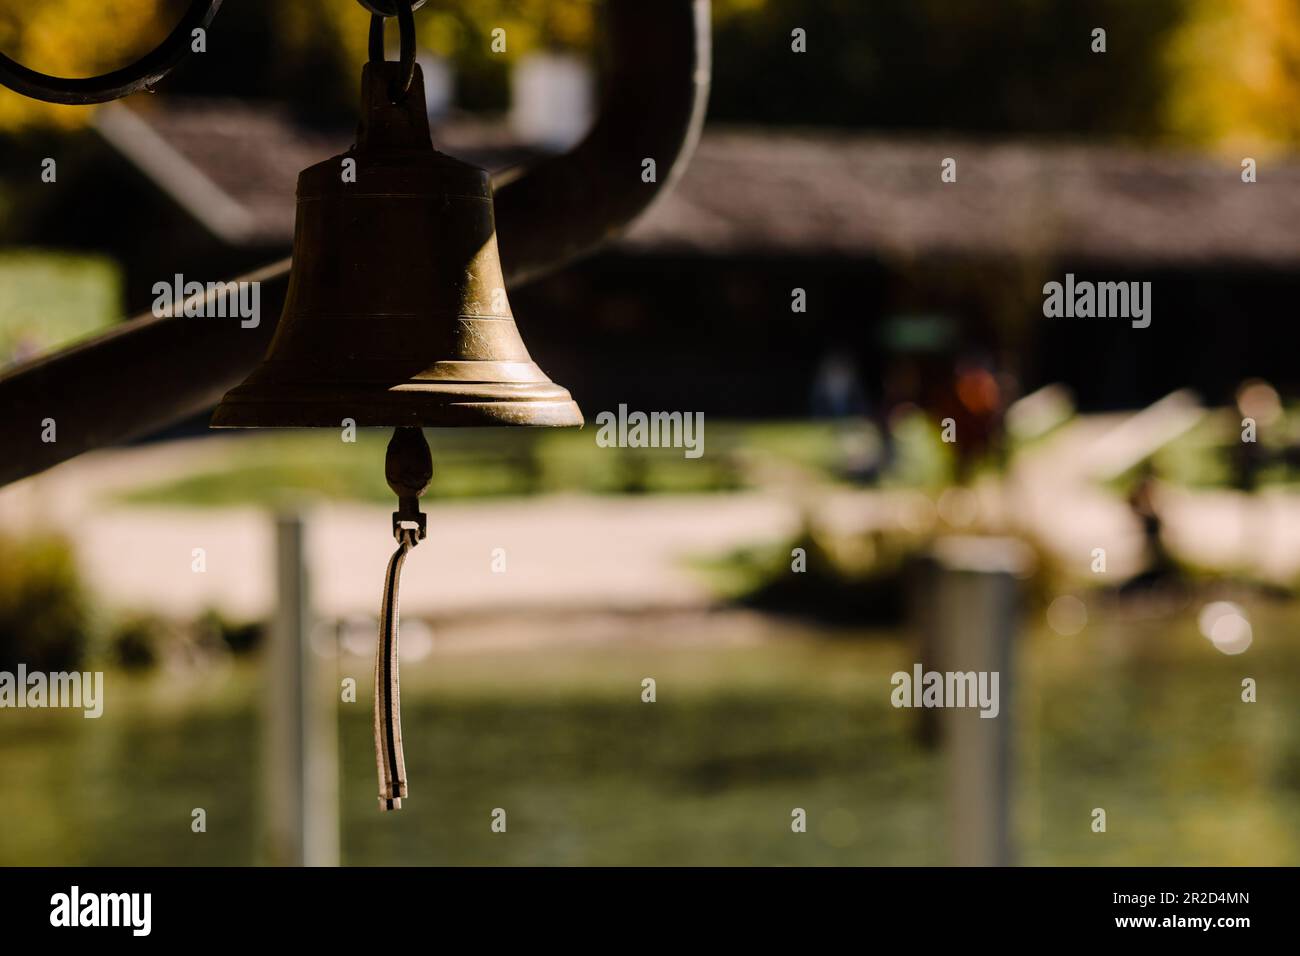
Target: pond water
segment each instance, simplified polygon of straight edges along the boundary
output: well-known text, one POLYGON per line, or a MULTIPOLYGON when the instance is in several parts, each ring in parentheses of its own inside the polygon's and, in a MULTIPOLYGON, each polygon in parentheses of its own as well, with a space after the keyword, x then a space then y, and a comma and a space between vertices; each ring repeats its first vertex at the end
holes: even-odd
MULTIPOLYGON (((343 862, 356 864, 932 864, 948 861, 942 752, 918 744, 915 712, 890 706, 890 675, 913 664, 900 634, 836 630, 744 612, 498 621, 486 630, 517 634, 515 642, 471 641, 454 621, 437 625, 432 653, 403 667, 403 722, 411 795, 402 811, 382 816, 376 808, 367 657, 343 655, 336 662, 339 677, 356 677, 359 701, 338 705, 343 862), (806 810, 807 833, 791 832, 793 809, 806 810), (507 813, 506 833, 491 830, 496 808, 507 813), (646 677, 655 679, 655 702, 641 700, 646 677)), ((1083 633, 1063 638, 1029 618, 1019 657, 1013 720, 1016 753, 1012 803, 1017 860, 1035 864, 1299 864, 1300 854, 1300 653, 1291 604, 1250 606, 1254 640, 1245 654, 1225 655, 1198 633, 1195 606, 1144 617, 1118 607, 1097 607, 1083 633), (1257 680, 1257 703, 1240 700, 1244 677, 1257 680), (1092 811, 1106 808, 1107 832, 1092 832, 1092 811)), ((109 672, 104 717, 85 721, 79 711, 0 711, 0 864, 243 864, 259 862, 260 753, 257 668, 245 663, 144 678, 109 672), (191 832, 193 809, 206 811, 206 833, 191 832)))

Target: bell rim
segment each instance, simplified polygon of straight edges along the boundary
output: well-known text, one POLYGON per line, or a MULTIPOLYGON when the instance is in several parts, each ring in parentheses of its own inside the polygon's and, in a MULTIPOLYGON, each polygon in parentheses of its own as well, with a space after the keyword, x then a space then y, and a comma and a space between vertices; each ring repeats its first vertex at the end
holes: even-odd
POLYGON ((439 401, 431 399, 430 393, 411 392, 408 400, 394 400, 394 392, 386 391, 367 399, 354 400, 324 399, 316 401, 229 396, 214 410, 209 427, 213 429, 268 428, 338 428, 347 420, 359 427, 584 427, 585 419, 576 402, 569 398, 507 400, 465 397, 439 401))

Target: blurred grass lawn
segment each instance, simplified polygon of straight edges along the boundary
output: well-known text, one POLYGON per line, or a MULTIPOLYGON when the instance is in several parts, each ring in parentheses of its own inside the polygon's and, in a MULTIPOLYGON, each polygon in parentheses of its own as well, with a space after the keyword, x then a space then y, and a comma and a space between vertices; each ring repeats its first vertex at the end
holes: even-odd
MULTIPOLYGON (((399 814, 381 815, 376 808, 368 692, 341 708, 343 860, 352 864, 929 864, 945 862, 941 761, 913 743, 913 712, 889 707, 889 675, 912 660, 903 644, 884 635, 819 635, 802 625, 768 623, 782 638, 751 644, 617 644, 530 648, 510 653, 444 652, 404 668, 404 722, 412 796, 399 814), (490 813, 498 806, 508 810, 508 834, 490 833, 490 813), (647 675, 657 679, 657 703, 640 702, 640 684, 647 675), (809 811, 808 834, 789 830, 793 807, 809 811)), ((1300 864, 1300 653, 1288 637, 1296 609, 1266 605, 1250 609, 1257 639, 1247 655, 1226 658, 1197 634, 1192 609, 1169 620, 1122 621, 1099 613, 1078 638, 1037 634, 1023 655, 1016 820, 1022 862, 1044 864, 1300 864), (1240 702, 1241 676, 1259 679, 1260 703, 1240 702), (1107 834, 1090 832, 1091 810, 1100 805, 1109 815, 1107 834)), ((112 672, 106 716, 94 722, 76 712, 8 711, 0 744, 0 864, 240 864, 257 862, 258 758, 255 673, 244 664, 216 674, 131 679, 112 672), (189 831, 193 807, 207 810, 207 834, 189 831)), ((368 686, 368 660, 343 658, 343 673, 368 686)))
MULTIPOLYGON (((429 430, 434 458, 434 475, 428 494, 431 499, 514 496, 545 492, 579 490, 600 493, 730 490, 742 484, 728 446, 732 435, 728 429, 708 428, 706 454, 702 459, 685 459, 681 449, 605 449, 597 446, 592 428, 582 430, 518 429, 429 430)), ((323 430, 255 433, 226 438, 219 466, 201 468, 181 478, 132 490, 119 500, 129 504, 185 506, 280 505, 314 497, 389 504, 393 496, 384 479, 383 464, 389 430, 357 430, 355 443, 341 441, 341 432, 323 430)), ((804 442, 816 446, 815 434, 804 442)))
POLYGON ((68 344, 91 333, 107 328, 120 319, 122 311, 122 290, 119 270, 112 261, 104 257, 65 253, 25 250, 0 252, 0 370, 8 362, 68 344))
MULTIPOLYGON (((754 487, 762 474, 777 470, 832 482, 840 480, 845 428, 830 422, 732 422, 707 420, 702 458, 686 458, 681 448, 603 448, 596 444, 597 430, 592 424, 583 429, 432 429, 427 432, 433 450, 434 476, 427 496, 432 500, 477 497, 516 496, 547 492, 630 493, 696 493, 754 487)), ((313 497, 390 504, 392 496, 383 476, 384 451, 391 434, 386 430, 357 430, 355 443, 341 441, 341 431, 320 429, 309 431, 270 431, 223 437, 219 464, 203 463, 184 476, 131 490, 117 500, 130 504, 209 507, 243 505, 277 506, 313 497)), ((899 456, 888 480, 911 485, 939 486, 948 469, 938 435, 918 420, 911 420, 898 439, 899 456)))
MULTIPOLYGON (((741 422, 707 420, 703 458, 689 459, 676 448, 602 448, 596 444, 596 428, 572 429, 429 429, 435 467, 429 494, 431 500, 520 496, 542 493, 655 494, 715 492, 757 487, 773 476, 842 485, 850 458, 864 445, 880 447, 874 428, 867 422, 791 421, 741 422)), ((209 507, 297 505, 310 498, 389 504, 392 499, 381 468, 390 432, 377 429, 357 430, 355 443, 341 441, 341 432, 322 429, 307 431, 267 431, 221 436, 221 455, 181 475, 133 489, 115 499, 126 504, 209 507)), ((1192 488, 1228 488, 1232 479, 1231 449, 1238 440, 1239 426, 1231 411, 1220 409, 1154 454, 1159 477, 1192 488)), ((895 422, 892 459, 878 476, 879 486, 939 490, 951 482, 951 456, 933 423, 917 412, 895 422)), ((1300 480, 1280 459, 1264 463, 1259 476, 1262 485, 1293 485, 1300 480)), ((1136 475, 1136 469, 1110 482, 1112 491, 1126 494, 1136 475)), ((1289 417, 1299 428, 1273 437, 1300 445, 1300 412, 1289 417)))

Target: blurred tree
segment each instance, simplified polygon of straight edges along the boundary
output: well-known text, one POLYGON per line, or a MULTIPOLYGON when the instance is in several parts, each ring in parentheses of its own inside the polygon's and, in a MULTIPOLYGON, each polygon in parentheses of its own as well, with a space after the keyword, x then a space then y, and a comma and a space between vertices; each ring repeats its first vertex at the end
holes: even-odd
MULTIPOLYGON (((366 59, 369 16, 355 0, 295 0, 291 3, 227 3, 217 15, 207 53, 190 59, 167 82, 167 91, 286 99, 320 120, 350 121, 355 109, 357 66, 366 59)), ((539 47, 581 49, 590 45, 594 0, 439 0, 416 13, 417 29, 422 47, 455 60, 463 104, 470 108, 505 108, 508 64, 522 54, 539 47), (493 50, 493 30, 505 29, 505 51, 493 50)), ((30 68, 57 75, 91 75, 117 68, 151 48, 173 27, 189 0, 42 0, 0 0, 0 49, 30 68)), ((35 125, 73 127, 87 122, 91 110, 43 104, 0 90, 0 129, 14 130, 35 125)), ((390 45, 396 42, 396 28, 389 26, 390 45)))
POLYGON ((1253 149, 1300 144, 1300 4, 1293 0, 1193 0, 1191 16, 1170 43, 1169 64, 1173 77, 1167 119, 1171 133, 1179 140, 1253 149))
POLYGON ((1163 66, 1163 47, 1186 13, 1189 0, 999 0, 993 3, 957 3, 950 0, 717 0, 713 116, 721 119, 799 125, 850 125, 902 130, 942 129, 976 133, 1038 133, 1063 135, 1148 136, 1157 131, 1169 80, 1163 66), (1108 31, 1107 53, 1091 52, 1091 32, 1100 25, 1108 31), (807 53, 791 52, 791 30, 806 31, 807 53))
MULTIPOLYGON (((715 27, 712 117, 725 121, 795 125, 837 125, 899 130, 942 129, 969 133, 1124 137, 1204 143, 1235 141, 1300 143, 1300 4, 1293 0, 1003 0, 992 3, 959 3, 949 0, 713 0, 715 27), (1091 52, 1092 29, 1107 29, 1107 53, 1091 52), (807 53, 791 52, 791 31, 806 31, 807 53)), ((320 123, 350 123, 354 117, 357 67, 365 58, 369 17, 355 0, 295 0, 281 3, 227 3, 219 13, 207 54, 188 60, 166 84, 168 92, 281 99, 320 123)), ((539 47, 586 50, 591 42, 598 0, 435 0, 416 14, 422 46, 454 61, 459 104, 467 110, 507 107, 509 64, 539 47), (505 29, 505 51, 493 51, 493 30, 505 29)), ((152 47, 172 26, 189 0, 0 0, 0 49, 35 69, 68 75, 89 75, 117 67, 152 47)), ((0 90, 0 131, 40 125, 66 128, 86 122, 91 111, 37 103, 0 90)))
POLYGON ((20 662, 32 670, 59 671, 75 669, 81 664, 89 643, 88 632, 91 613, 90 600, 79 574, 71 544, 61 537, 49 536, 20 538, 0 533, 0 670, 13 671, 20 662))
MULTIPOLYGON (((24 0, 0 0, 0 51, 33 70, 60 76, 88 76, 112 70, 144 53, 166 35, 171 25, 164 10, 169 0, 43 0, 39 4, 24 0)), ((13 129, 33 125, 73 127, 83 124, 89 113, 84 109, 43 103, 0 89, 0 129, 13 129)))
MULTIPOLYGON (((595 0, 437 0, 415 14, 420 46, 455 62, 460 104, 469 109, 502 109, 508 106, 508 66, 522 54, 539 48, 586 49, 591 41, 595 0), (505 50, 493 49, 493 31, 504 29, 505 50)), ((298 88, 310 99, 320 99, 320 87, 312 88, 325 68, 343 83, 333 94, 331 106, 345 116, 355 109, 356 66, 366 60, 369 19, 354 0, 300 0, 296 3, 275 5, 269 27, 280 40, 283 71, 278 81, 281 88, 298 88)), ((390 55, 395 58, 396 28, 388 27, 390 55)))

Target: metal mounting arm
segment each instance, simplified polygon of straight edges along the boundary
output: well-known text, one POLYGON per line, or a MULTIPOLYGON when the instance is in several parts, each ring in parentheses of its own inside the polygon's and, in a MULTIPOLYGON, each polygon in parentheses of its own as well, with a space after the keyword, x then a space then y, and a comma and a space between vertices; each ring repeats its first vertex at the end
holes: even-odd
POLYGON ((509 282, 529 281, 586 254, 616 236, 677 182, 693 154, 705 116, 711 71, 710 0, 610 0, 606 4, 605 80, 598 117, 587 137, 569 153, 542 162, 496 184, 496 208, 502 257, 509 282), (643 161, 649 157, 655 159, 659 182, 646 184, 641 179, 643 161))
POLYGON ((220 8, 222 0, 191 0, 190 5, 178 24, 156 48, 131 65, 100 76, 81 78, 56 77, 33 70, 0 53, 0 82, 24 96, 51 103, 81 106, 108 102, 152 87, 176 68, 191 52, 192 35, 195 30, 207 30, 220 8))
MULTIPOLYGON (((496 184, 496 218, 507 283, 524 283, 559 268, 615 237, 675 183, 695 147, 707 100, 710 49, 709 0, 606 0, 603 13, 605 73, 600 113, 589 135, 570 152, 504 177, 496 184), (657 183, 642 182, 642 161, 653 157, 658 169, 657 183)), ((286 259, 240 279, 260 282, 263 319, 257 329, 214 319, 138 317, 88 341, 19 366, 0 377, 0 485, 32 475, 84 452, 145 435, 212 407, 264 355, 284 301, 290 265, 286 259), (55 441, 48 440, 47 419, 53 421, 55 441)))

